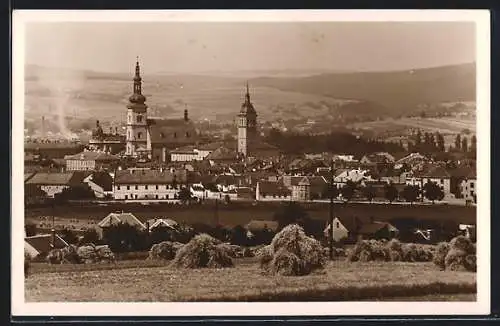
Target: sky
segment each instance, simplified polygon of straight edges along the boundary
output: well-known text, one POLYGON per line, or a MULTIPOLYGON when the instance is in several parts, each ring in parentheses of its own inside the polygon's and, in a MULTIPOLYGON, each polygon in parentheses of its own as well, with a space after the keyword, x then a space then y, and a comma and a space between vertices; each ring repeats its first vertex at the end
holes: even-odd
POLYGON ((259 23, 243 22, 239 23, 179 22, 150 23, 142 22, 124 23, 82 22, 39 22, 26 24, 25 63, 45 66, 111 72, 130 72, 135 65, 136 57, 140 57, 142 67, 150 72, 191 73, 214 72, 228 72, 244 70, 289 70, 382 71, 412 69, 474 62, 476 58, 474 23, 466 22, 335 22, 259 23))

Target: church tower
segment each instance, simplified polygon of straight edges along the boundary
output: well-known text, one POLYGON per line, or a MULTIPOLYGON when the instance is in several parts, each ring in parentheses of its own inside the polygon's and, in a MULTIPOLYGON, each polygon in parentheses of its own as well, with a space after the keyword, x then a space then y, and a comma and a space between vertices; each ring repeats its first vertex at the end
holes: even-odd
POLYGON ((247 82, 246 89, 245 100, 241 107, 240 113, 238 115, 238 153, 247 156, 250 152, 249 148, 251 144, 257 136, 257 114, 253 105, 250 100, 249 88, 247 82))
POLYGON ((142 95, 142 79, 140 75, 140 67, 138 57, 137 59, 135 70, 135 75, 133 81, 133 93, 129 98, 129 102, 127 105, 127 112, 126 155, 136 157, 140 154, 146 154, 148 149, 147 148, 147 106, 145 103, 146 99, 144 95, 142 95))

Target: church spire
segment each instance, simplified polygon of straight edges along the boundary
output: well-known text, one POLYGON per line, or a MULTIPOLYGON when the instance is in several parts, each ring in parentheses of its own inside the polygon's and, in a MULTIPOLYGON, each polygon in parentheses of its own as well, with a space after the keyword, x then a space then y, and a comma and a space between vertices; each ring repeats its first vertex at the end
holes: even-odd
POLYGON ((245 99, 246 103, 250 103, 250 96, 249 91, 248 80, 246 83, 246 92, 245 99))
POLYGON ((141 85, 142 87, 142 79, 140 75, 140 70, 139 57, 137 57, 136 65, 135 69, 134 86, 134 94, 142 94, 141 85))

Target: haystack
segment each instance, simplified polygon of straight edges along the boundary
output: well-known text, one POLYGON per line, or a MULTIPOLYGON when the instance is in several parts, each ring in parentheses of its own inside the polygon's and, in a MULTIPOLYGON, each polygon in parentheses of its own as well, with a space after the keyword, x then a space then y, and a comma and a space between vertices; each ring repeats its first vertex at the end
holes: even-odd
POLYGON ((476 247, 469 239, 463 236, 457 236, 448 243, 441 243, 437 246, 433 261, 435 264, 443 270, 460 271, 469 271, 476 272, 476 247))
POLYGON ((391 253, 386 241, 384 242, 373 240, 362 240, 357 242, 355 246, 351 249, 348 255, 348 260, 352 262, 359 261, 363 262, 374 261, 391 261, 391 253))
POLYGON ((91 244, 88 245, 82 246, 77 249, 77 253, 80 258, 80 262, 87 264, 91 263, 95 263, 100 260, 95 245, 91 244))
POLYGON ((111 250, 108 245, 103 245, 96 247, 96 250, 98 258, 100 262, 116 262, 115 256, 113 252, 111 250))
POLYGON ((175 242, 165 241, 160 243, 159 243, 152 246, 149 252, 149 254, 148 259, 153 260, 163 259, 164 260, 170 260, 174 258, 177 252, 183 245, 181 243, 175 242))
POLYGON ((290 276, 306 275, 317 269, 323 268, 325 260, 324 250, 319 241, 307 236, 304 232, 303 228, 297 225, 288 225, 275 235, 270 245, 262 249, 258 255, 260 261, 261 267, 272 274, 276 274, 290 276))
POLYGON ((172 262, 172 266, 180 268, 216 268, 233 267, 234 265, 232 259, 229 255, 226 248, 222 242, 206 234, 201 234, 196 236, 188 243, 178 250, 172 262))

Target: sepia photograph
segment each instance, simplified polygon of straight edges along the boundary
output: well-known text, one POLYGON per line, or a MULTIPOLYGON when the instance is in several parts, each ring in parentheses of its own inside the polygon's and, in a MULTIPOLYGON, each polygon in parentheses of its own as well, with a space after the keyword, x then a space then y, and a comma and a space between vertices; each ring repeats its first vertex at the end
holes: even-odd
POLYGON ((487 11, 211 11, 101 11, 16 11, 13 15, 12 183, 12 287, 13 314, 30 315, 235 315, 314 315, 489 314, 490 154, 489 15, 487 11))

